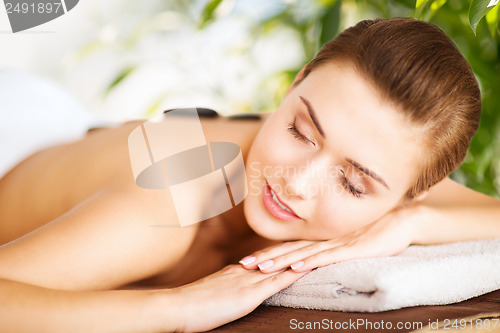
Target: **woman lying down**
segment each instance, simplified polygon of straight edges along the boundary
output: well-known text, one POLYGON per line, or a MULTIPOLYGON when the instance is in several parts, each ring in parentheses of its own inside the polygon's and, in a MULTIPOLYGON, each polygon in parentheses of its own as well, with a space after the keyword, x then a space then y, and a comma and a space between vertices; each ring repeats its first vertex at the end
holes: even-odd
POLYGON ((221 214, 187 227, 156 228, 176 218, 174 203, 164 192, 137 187, 130 166, 127 136, 145 121, 128 122, 120 126, 90 131, 84 139, 39 151, 18 164, 0 180, 0 274, 0 327, 2 332, 148 332, 209 330, 248 314, 266 299, 301 278, 314 268, 356 258, 396 255, 411 244, 433 244, 500 237, 500 201, 465 188, 446 177, 462 163, 472 137, 478 128, 481 107, 479 86, 470 67, 449 38, 433 24, 404 18, 361 21, 324 46, 314 59, 299 73, 278 110, 258 120, 229 120, 223 117, 201 119, 207 141, 229 141, 239 145, 245 161, 249 190, 244 202, 221 214))

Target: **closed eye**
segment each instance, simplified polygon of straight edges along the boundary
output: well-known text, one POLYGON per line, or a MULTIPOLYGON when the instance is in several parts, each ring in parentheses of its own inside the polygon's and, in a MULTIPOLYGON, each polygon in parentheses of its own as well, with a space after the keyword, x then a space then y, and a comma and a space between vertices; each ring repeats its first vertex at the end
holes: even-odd
POLYGON ((289 123, 288 124, 288 130, 292 135, 294 138, 301 142, 306 143, 313 144, 314 146, 314 143, 301 133, 300 132, 296 127, 295 124, 295 120, 289 123))
POLYGON ((344 171, 342 169, 341 172, 342 176, 341 183, 342 181, 342 186, 352 195, 357 198, 362 198, 365 193, 364 191, 360 190, 357 189, 348 179, 344 171))
MULTIPOLYGON (((363 198, 365 192, 356 188, 348 179, 344 171, 341 169, 341 181, 342 185, 347 192, 353 196, 357 198, 363 198)), ((296 128, 295 124, 295 120, 288 124, 288 130, 295 139, 301 142, 309 144, 316 145, 305 136, 296 128)))

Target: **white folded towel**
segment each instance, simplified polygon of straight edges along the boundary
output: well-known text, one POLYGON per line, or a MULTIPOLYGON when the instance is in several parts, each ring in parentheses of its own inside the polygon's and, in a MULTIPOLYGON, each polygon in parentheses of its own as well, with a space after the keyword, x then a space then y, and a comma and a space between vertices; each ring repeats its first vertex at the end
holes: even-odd
POLYGON ((389 257, 357 259, 317 268, 287 288, 267 299, 264 304, 269 305, 326 310, 375 312, 420 305, 439 305, 459 302, 500 288, 500 239, 462 242, 428 246, 411 246, 398 255, 389 257))

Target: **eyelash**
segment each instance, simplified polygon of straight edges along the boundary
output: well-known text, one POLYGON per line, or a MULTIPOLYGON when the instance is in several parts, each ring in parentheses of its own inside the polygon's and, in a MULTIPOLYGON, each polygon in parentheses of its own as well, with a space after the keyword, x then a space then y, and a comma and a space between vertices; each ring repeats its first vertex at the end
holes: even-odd
POLYGON ((299 132, 295 125, 295 121, 291 121, 293 122, 288 123, 288 131, 299 141, 305 143, 312 143, 309 139, 299 132))
POLYGON ((346 176, 344 171, 342 170, 341 169, 342 177, 342 184, 345 189, 352 195, 357 198, 362 198, 364 193, 361 191, 356 189, 349 181, 346 176))
MULTIPOLYGON (((348 193, 357 198, 362 198, 364 193, 360 191, 355 188, 349 181, 343 170, 341 170, 342 176, 342 185, 348 193)), ((288 123, 288 130, 294 138, 301 142, 306 143, 312 143, 309 139, 299 132, 295 125, 295 121, 291 121, 293 122, 288 123)))

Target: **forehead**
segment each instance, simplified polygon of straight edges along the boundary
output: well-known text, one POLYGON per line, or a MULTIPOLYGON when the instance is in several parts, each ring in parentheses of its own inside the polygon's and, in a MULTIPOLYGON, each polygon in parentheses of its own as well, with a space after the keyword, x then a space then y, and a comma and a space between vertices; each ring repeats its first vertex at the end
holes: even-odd
POLYGON ((309 100, 325 133, 325 148, 330 149, 335 156, 352 159, 379 174, 386 180, 392 189, 396 183, 404 187, 408 187, 415 174, 420 163, 421 145, 419 138, 421 134, 417 127, 412 125, 396 105, 383 97, 372 83, 366 79, 348 63, 331 63, 322 65, 311 72, 293 91, 294 98, 302 96, 309 100))

